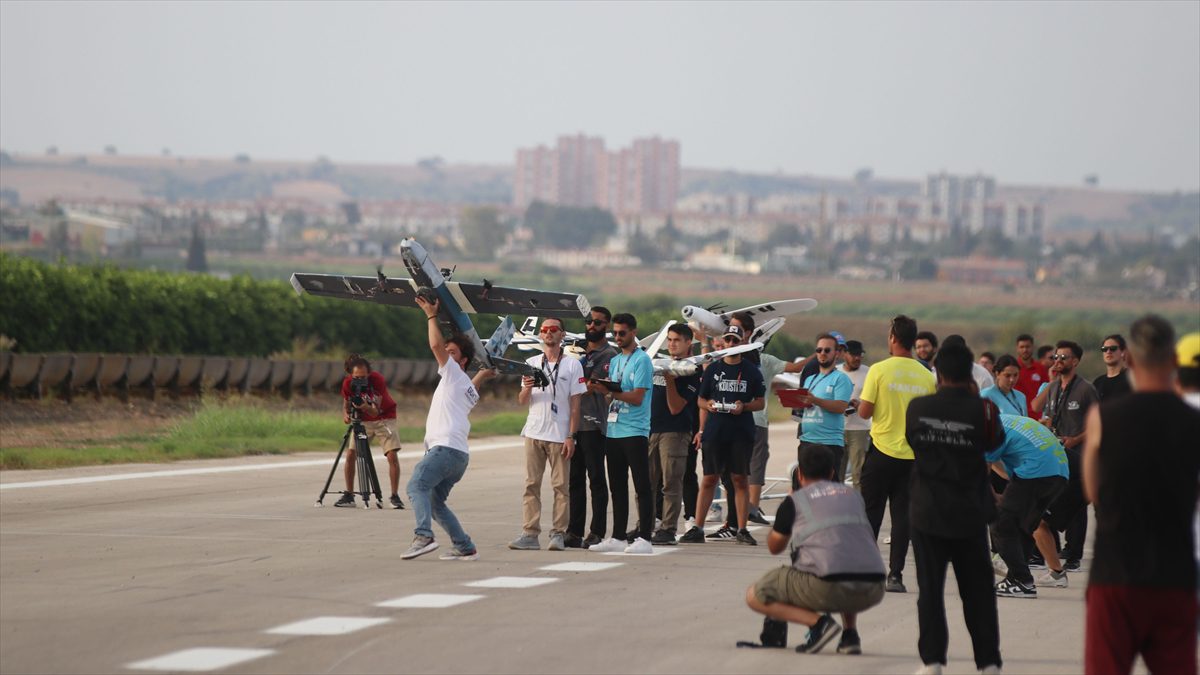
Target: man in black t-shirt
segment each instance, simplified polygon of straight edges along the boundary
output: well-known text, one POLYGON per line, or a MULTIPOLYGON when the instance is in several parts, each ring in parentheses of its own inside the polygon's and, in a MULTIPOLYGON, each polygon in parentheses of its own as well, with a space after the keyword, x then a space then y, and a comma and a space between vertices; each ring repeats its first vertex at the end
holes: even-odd
MULTIPOLYGON (((748 502, 748 472, 755 434, 755 425, 751 413, 764 407, 765 388, 760 369, 736 354, 709 365, 702 378, 698 402, 701 428, 694 441, 702 447, 703 478, 696 508, 696 524, 679 541, 686 543, 704 543, 703 527, 719 476, 727 468, 732 475, 738 516, 736 542, 751 546, 757 543, 746 528, 748 502)), ((745 337, 741 328, 730 324, 722 338, 726 348, 738 346, 745 337)))
POLYGON ((1100 348, 1107 372, 1095 378, 1093 385, 1101 402, 1111 400, 1129 394, 1132 390, 1125 364, 1127 347, 1126 339, 1118 333, 1105 337, 1100 348))
POLYGON ((1195 440, 1200 436, 1200 415, 1174 393, 1176 364, 1174 331, 1167 321, 1152 314, 1136 321, 1130 328, 1130 349, 1127 354, 1135 392, 1116 401, 1107 401, 1089 411, 1082 467, 1085 492, 1098 511, 1094 540, 1094 555, 1086 595, 1085 673, 1129 673, 1139 653, 1150 673, 1197 673, 1197 583, 1193 524, 1200 464, 1195 440))
MULTIPOLYGON (((651 544, 675 545, 677 525, 682 504, 683 476, 694 431, 694 421, 697 415, 697 399, 700 383, 699 373, 678 377, 668 370, 655 374, 651 407, 651 423, 649 440, 650 478, 651 485, 662 485, 661 527, 652 535, 651 544)), ((668 328, 667 350, 672 359, 678 360, 690 355, 693 332, 686 324, 674 324, 668 328)))
MULTIPOLYGON (((586 548, 605 540, 609 496, 604 457, 605 432, 608 404, 606 395, 588 391, 582 395, 580 405, 580 420, 576 436, 576 451, 570 462, 569 487, 569 522, 564 542, 568 548, 586 548), (585 537, 584 533, 589 493, 590 488, 592 515, 589 531, 585 537)), ((592 306, 585 334, 587 344, 585 356, 581 360, 585 379, 607 379, 609 362, 618 351, 608 343, 606 334, 610 325, 611 311, 602 306, 592 306)))
POLYGON ((912 400, 906 411, 905 437, 914 454, 909 496, 910 536, 917 567, 918 585, 919 653, 927 671, 940 672, 947 662, 948 635, 944 602, 947 566, 952 564, 963 606, 963 614, 972 638, 976 667, 983 672, 1001 667, 998 617, 986 525, 996 514, 985 454, 1000 446, 1005 436, 996 404, 978 397, 972 376, 973 353, 964 345, 944 345, 933 358, 939 386, 937 393, 912 400))

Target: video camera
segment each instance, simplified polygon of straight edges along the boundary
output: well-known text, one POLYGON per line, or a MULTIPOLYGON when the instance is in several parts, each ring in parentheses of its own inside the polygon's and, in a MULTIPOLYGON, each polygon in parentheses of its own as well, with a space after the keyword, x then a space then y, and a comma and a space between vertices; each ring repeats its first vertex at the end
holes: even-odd
POLYGON ((350 390, 349 402, 356 408, 366 403, 366 396, 370 390, 370 386, 368 378, 364 377, 351 377, 350 390))

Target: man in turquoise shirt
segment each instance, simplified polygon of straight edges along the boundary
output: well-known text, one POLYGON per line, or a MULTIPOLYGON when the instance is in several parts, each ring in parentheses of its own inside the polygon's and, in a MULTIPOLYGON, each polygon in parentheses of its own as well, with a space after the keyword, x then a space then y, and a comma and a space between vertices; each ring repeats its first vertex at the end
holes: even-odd
POLYGON ((800 399, 811 406, 803 410, 801 429, 800 448, 815 445, 825 446, 834 454, 836 468, 842 466, 845 449, 845 414, 853 389, 853 383, 845 373, 836 367, 837 339, 832 335, 827 333, 817 336, 815 353, 819 367, 818 372, 808 377, 803 384, 808 393, 800 399))
MULTIPOLYGON (((1053 547, 1048 530, 1042 522, 1043 515, 1067 485, 1069 471, 1065 449, 1051 431, 1034 419, 1021 415, 1001 414, 1000 419, 1005 432, 1004 442, 985 456, 995 472, 1009 479, 1009 484, 1003 493, 998 515, 991 528, 1000 556, 1007 567, 1006 577, 996 585, 996 594, 1001 597, 1036 598, 1037 593, 1033 577, 1029 569, 1022 539, 1037 530, 1046 530, 1044 535, 1035 537, 1040 551, 1047 541, 1053 547)), ((1037 585, 1067 587, 1066 573, 1047 572, 1037 585)))
POLYGON ((589 383, 589 390, 608 393, 611 398, 608 412, 605 445, 605 456, 612 500, 614 537, 591 546, 593 551, 649 554, 653 552, 650 541, 654 524, 654 498, 649 478, 649 446, 651 394, 653 383, 653 364, 649 356, 637 346, 637 319, 627 312, 613 316, 612 333, 620 353, 610 359, 608 371, 611 389, 601 384, 589 383), (638 531, 626 530, 628 523, 628 481, 632 474, 638 505, 638 531))

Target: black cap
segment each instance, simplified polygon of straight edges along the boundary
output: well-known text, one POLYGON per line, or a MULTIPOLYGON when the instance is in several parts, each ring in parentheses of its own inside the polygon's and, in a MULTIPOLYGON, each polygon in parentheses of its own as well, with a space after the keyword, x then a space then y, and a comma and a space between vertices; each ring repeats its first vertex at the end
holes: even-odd
POLYGON ((848 354, 857 356, 863 354, 865 351, 861 342, 856 340, 846 340, 846 350, 848 354))
POLYGON ((741 327, 731 324, 726 327, 723 335, 726 336, 732 335, 740 339, 744 339, 744 333, 741 327))

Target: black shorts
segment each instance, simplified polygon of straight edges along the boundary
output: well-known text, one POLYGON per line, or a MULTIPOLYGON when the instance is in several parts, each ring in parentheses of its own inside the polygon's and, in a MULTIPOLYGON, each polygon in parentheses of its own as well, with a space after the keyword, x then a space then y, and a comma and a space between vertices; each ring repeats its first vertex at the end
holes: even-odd
POLYGON ((735 475, 748 475, 754 442, 754 435, 752 431, 748 436, 730 433, 723 437, 719 435, 711 439, 704 437, 702 441, 702 459, 703 475, 707 476, 723 474, 726 470, 735 475))
POLYGON ((1077 449, 1066 449, 1070 478, 1066 486, 1050 504, 1047 509, 1043 519, 1052 530, 1059 531, 1064 531, 1079 512, 1085 510, 1088 503, 1084 494, 1081 477, 1081 452, 1077 449))
POLYGON ((1019 530, 1025 534, 1031 534, 1037 527, 1041 520, 1048 517, 1047 510, 1066 488, 1068 480, 1060 476, 1051 476, 1030 479, 1012 478, 1004 492, 999 508, 1001 518, 1010 518, 1017 523, 1019 530))

